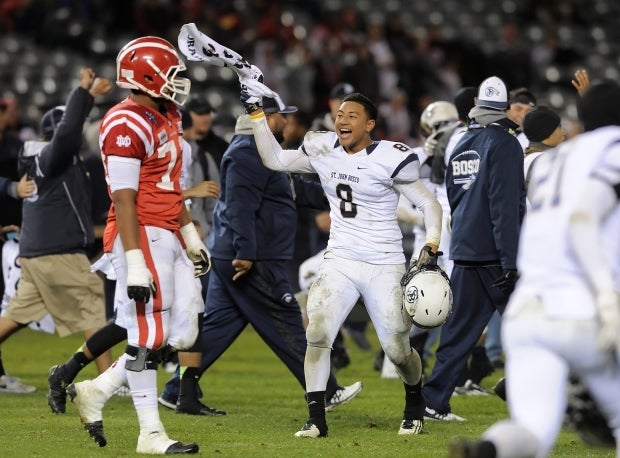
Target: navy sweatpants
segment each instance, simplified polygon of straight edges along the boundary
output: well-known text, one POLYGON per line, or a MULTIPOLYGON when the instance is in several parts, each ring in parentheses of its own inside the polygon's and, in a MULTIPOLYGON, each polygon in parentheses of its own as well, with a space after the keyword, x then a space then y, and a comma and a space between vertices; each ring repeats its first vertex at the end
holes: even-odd
POLYGON ((450 280, 453 292, 453 308, 452 313, 442 327, 440 341, 436 354, 436 361, 429 378, 423 387, 423 394, 428 407, 433 409, 440 413, 447 413, 451 411, 449 401, 463 371, 467 365, 467 361, 476 343, 495 310, 502 314, 506 306, 509 295, 492 286, 493 281, 501 276, 503 269, 499 266, 477 267, 465 267, 455 264, 450 280))
MULTIPOLYGON (((248 324, 251 324, 260 337, 284 363, 305 390, 304 363, 307 342, 299 305, 293 295, 288 278, 288 261, 257 261, 246 275, 233 282, 232 278, 235 273, 231 260, 212 259, 212 270, 210 274, 201 339, 202 352, 200 373, 207 370, 235 340, 248 324)), ((178 397, 180 382, 178 372, 166 385, 163 397, 172 400, 178 397)), ((330 373, 326 393, 328 399, 338 388, 335 377, 330 373)))

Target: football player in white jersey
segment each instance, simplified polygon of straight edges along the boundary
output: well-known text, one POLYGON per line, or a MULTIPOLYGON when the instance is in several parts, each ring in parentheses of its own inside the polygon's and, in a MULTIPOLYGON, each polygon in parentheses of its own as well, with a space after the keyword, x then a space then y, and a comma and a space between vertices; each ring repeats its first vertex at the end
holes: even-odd
POLYGON ((412 322, 402 307, 402 292, 400 280, 405 271, 402 235, 395 216, 400 193, 425 213, 426 243, 417 260, 419 266, 435 261, 441 233, 442 210, 437 200, 419 179, 419 160, 408 145, 387 141, 373 141, 371 134, 377 118, 377 108, 366 96, 356 93, 344 97, 335 121, 336 132, 308 132, 299 150, 283 150, 271 133, 259 102, 260 98, 243 90, 241 98, 252 118, 255 139, 262 159, 266 166, 274 170, 318 174, 330 206, 331 227, 328 245, 317 280, 310 289, 307 308, 308 318, 305 370, 309 419, 295 436, 313 438, 326 436, 328 430, 325 418, 325 388, 330 369, 330 350, 336 334, 358 299, 362 297, 381 344, 390 360, 394 363, 405 386, 406 404, 399 434, 419 434, 423 427, 424 400, 421 394, 421 363, 419 355, 410 348, 408 336, 412 322))
POLYGON ((586 385, 606 418, 617 445, 616 457, 620 457, 620 370, 617 357, 620 346, 619 256, 620 250, 620 125, 620 86, 616 82, 606 81, 591 86, 578 103, 585 133, 559 146, 554 154, 543 154, 533 167, 528 195, 531 203, 521 233, 517 268, 522 274, 503 316, 503 341, 506 354, 507 393, 511 420, 497 423, 484 433, 481 440, 473 443, 459 441, 451 445, 451 457, 544 457, 550 453, 562 424, 566 409, 569 372, 573 373, 586 385), (540 373, 545 373, 545 382, 540 384, 540 373))

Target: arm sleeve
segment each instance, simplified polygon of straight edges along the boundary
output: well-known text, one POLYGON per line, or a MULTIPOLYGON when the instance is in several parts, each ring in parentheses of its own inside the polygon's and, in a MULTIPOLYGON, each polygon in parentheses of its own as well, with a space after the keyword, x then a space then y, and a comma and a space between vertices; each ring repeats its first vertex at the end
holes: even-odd
POLYGON ((419 179, 409 183, 401 183, 395 184, 395 189, 409 200, 413 204, 423 212, 424 216, 424 223, 426 234, 426 242, 434 245, 439 246, 441 233, 442 219, 442 207, 434 196, 419 179))
POLYGON ((82 140, 82 131, 85 120, 93 105, 94 99, 86 89, 79 87, 71 92, 68 98, 65 111, 61 119, 49 145, 40 156, 39 163, 39 167, 45 176, 51 176, 61 172, 70 164, 73 159, 80 151, 82 140))
POLYGON ((237 259, 255 260, 257 251, 256 230, 256 215, 261 205, 269 177, 270 171, 263 166, 256 154, 239 149, 232 156, 233 163, 228 168, 223 194, 226 198, 226 214, 229 220, 229 226, 234 233, 233 238, 233 246, 235 250, 237 259))
POLYGON ((600 227, 603 220, 618 204, 620 189, 620 182, 614 185, 596 178, 590 178, 581 193, 579 198, 575 203, 572 209, 569 228, 571 245, 577 258, 581 264, 588 279, 598 294, 604 291, 612 290, 614 286, 613 276, 605 261, 602 247, 606 246, 600 240, 600 227))
POLYGON ((137 159, 118 156, 110 156, 107 162, 108 180, 111 193, 121 189, 130 189, 138 191, 139 185, 140 170, 141 162, 137 159))
POLYGON ((490 154, 488 179, 489 183, 488 190, 489 209, 495 243, 499 253, 502 269, 517 269, 517 252, 521 220, 525 203, 525 196, 523 166, 523 153, 518 142, 513 138, 507 138, 508 141, 500 142, 490 154))
POLYGON ((273 135, 267 123, 266 116, 263 114, 252 117, 252 125, 255 139, 259 153, 264 165, 270 169, 278 171, 284 171, 302 173, 313 173, 315 172, 311 165, 308 157, 300 150, 283 150, 273 135))

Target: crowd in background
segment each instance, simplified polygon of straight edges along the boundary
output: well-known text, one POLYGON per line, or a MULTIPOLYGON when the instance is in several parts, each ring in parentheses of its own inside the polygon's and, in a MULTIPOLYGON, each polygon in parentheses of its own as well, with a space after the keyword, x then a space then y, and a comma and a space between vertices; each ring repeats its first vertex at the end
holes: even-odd
MULTIPOLYGON (((509 89, 525 86, 568 118, 576 118, 570 80, 577 66, 589 68, 593 77, 616 76, 614 43, 619 38, 611 20, 616 4, 606 1, 587 2, 578 0, 516 2, 508 0, 501 2, 481 0, 474 2, 408 2, 396 0, 379 4, 341 0, 323 1, 265 0, 207 1, 203 0, 39 1, 14 0, 0 5, 0 39, 4 45, 0 57, 0 95, 17 100, 22 112, 14 122, 31 124, 48 108, 64 101, 74 74, 70 69, 91 61, 97 73, 113 79, 115 69, 110 64, 123 42, 140 35, 158 35, 175 43, 181 23, 193 22, 209 36, 248 57, 264 71, 266 82, 288 102, 313 115, 326 110, 329 90, 336 84, 345 80, 383 107, 384 115, 374 136, 417 143, 418 139, 418 120, 422 111, 432 100, 450 100, 461 86, 475 86, 491 73, 505 80, 509 89)), ((239 110, 235 80, 231 71, 188 64, 194 94, 202 90, 218 112, 216 127, 230 139, 239 110)), ((90 114, 97 117, 119 96, 115 90, 90 114)))

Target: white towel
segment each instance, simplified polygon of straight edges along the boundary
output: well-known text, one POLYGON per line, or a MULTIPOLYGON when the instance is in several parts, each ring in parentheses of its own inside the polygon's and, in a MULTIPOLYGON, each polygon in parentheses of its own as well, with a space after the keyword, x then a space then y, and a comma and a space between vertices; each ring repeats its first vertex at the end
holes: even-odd
POLYGON ((262 73, 259 68, 251 64, 238 53, 222 45, 198 30, 194 22, 182 25, 178 38, 178 47, 188 60, 203 62, 217 66, 229 66, 238 76, 241 86, 250 94, 257 97, 268 97, 274 99, 282 111, 287 107, 278 94, 260 81, 262 73))

